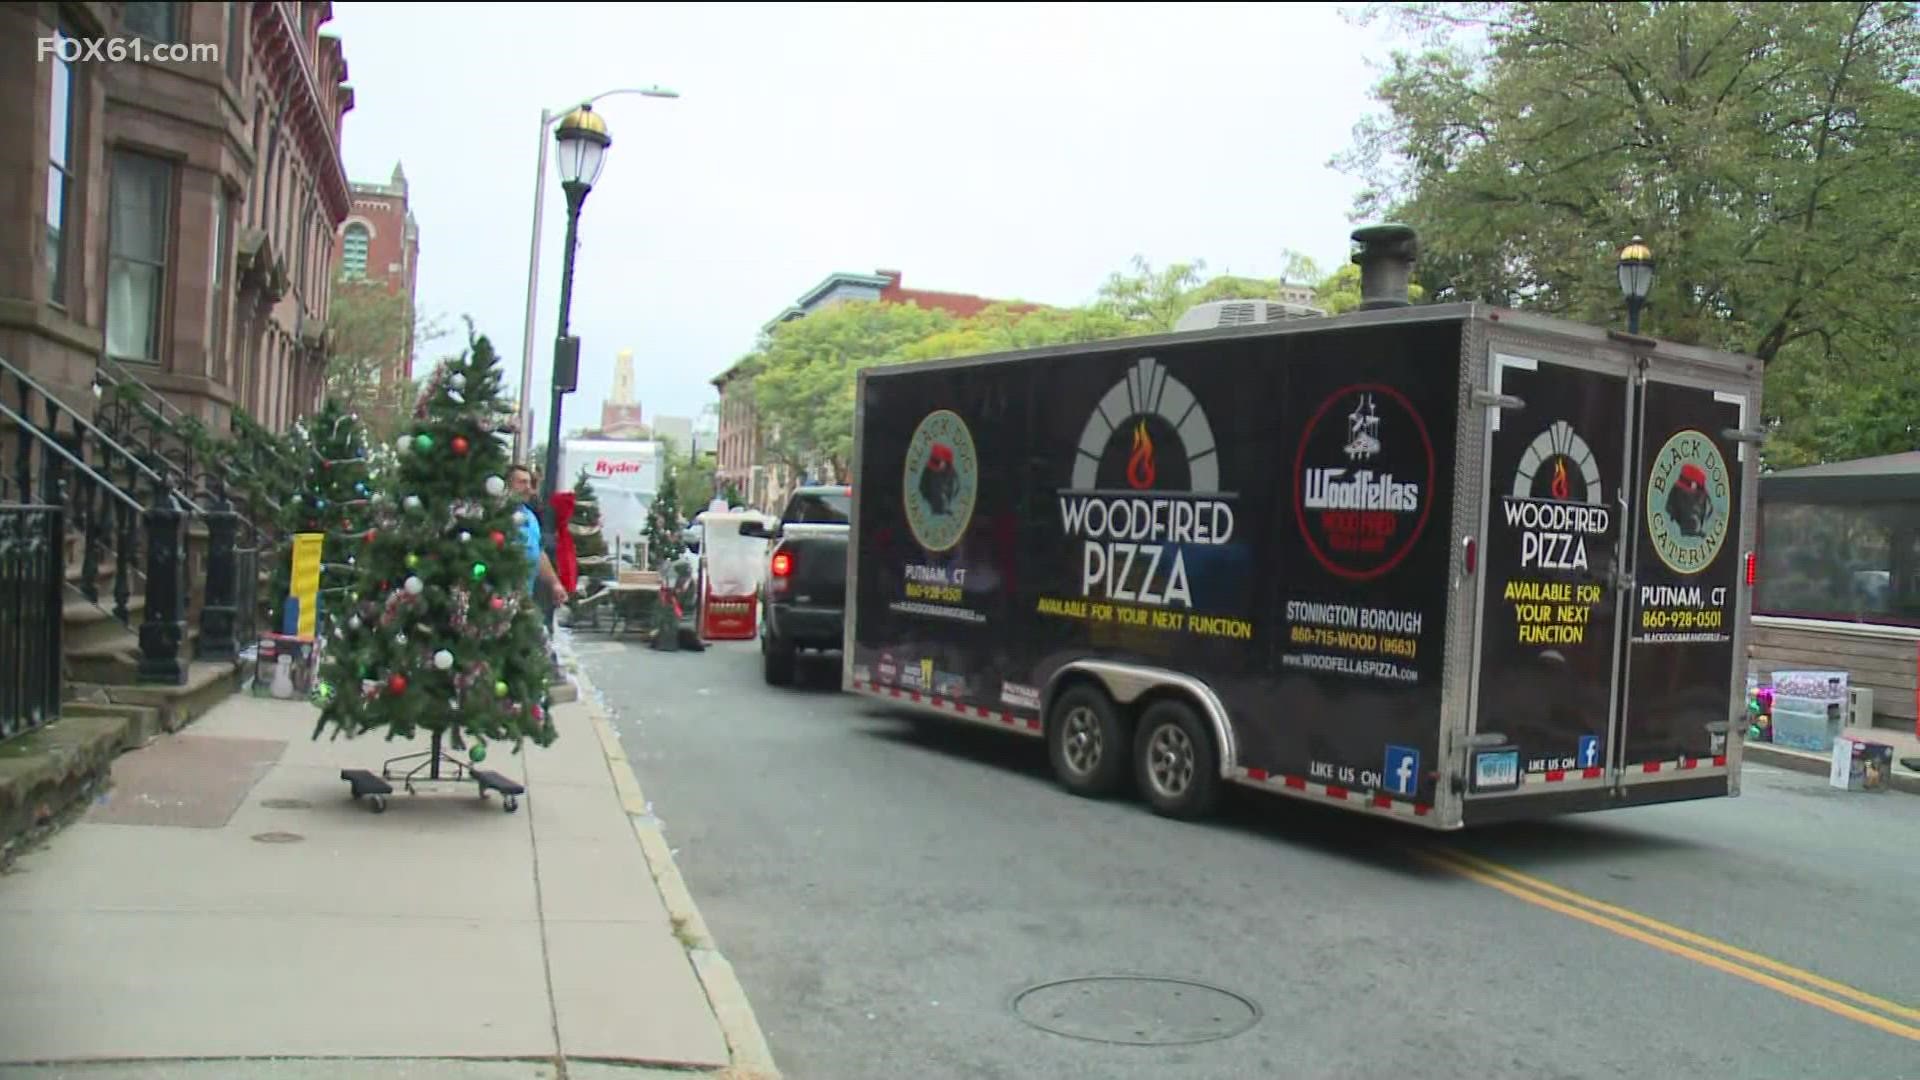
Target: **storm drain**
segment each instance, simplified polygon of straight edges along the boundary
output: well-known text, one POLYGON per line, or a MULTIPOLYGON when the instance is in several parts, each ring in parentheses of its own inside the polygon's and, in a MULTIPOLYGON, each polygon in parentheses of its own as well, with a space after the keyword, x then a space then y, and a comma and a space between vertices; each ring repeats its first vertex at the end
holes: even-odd
POLYGON ((1252 1000, 1219 987, 1173 978, 1116 975, 1073 978, 1041 984, 1023 991, 1013 1001, 1014 1012, 1021 1020, 1043 1031, 1081 1040, 1122 1045, 1158 1046, 1195 1044, 1228 1039, 1249 1030, 1261 1017, 1260 1007, 1252 1000))
POLYGON ((284 844, 302 841, 304 837, 300 834, 289 832, 275 831, 255 834, 250 838, 257 842, 273 844, 284 844))
POLYGON ((274 798, 262 800, 261 806, 271 809, 303 810, 312 808, 312 803, 304 799, 292 798, 274 798))

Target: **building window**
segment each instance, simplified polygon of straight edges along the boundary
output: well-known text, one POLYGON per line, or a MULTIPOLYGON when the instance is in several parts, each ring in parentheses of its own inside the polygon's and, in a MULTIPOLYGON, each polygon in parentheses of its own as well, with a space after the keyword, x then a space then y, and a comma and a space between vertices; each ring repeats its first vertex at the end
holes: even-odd
POLYGON ((171 43, 176 40, 177 25, 176 16, 176 4, 171 2, 152 2, 148 0, 133 0, 125 5, 123 24, 127 30, 156 42, 171 43))
POLYGON ((252 5, 234 2, 227 4, 227 24, 225 66, 228 79, 237 84, 242 80, 244 49, 244 28, 243 15, 252 5))
POLYGON ((351 279, 365 278, 369 243, 369 231, 363 224, 355 223, 347 226, 343 239, 343 249, 342 264, 344 275, 351 279))
POLYGON ((227 349, 229 306, 227 294, 228 270, 232 240, 231 197, 223 186, 214 193, 214 232, 212 250, 211 289, 213 308, 212 354, 208 370, 216 380, 225 382, 230 364, 227 349))
POLYGON ((57 305, 66 306, 66 256, 69 247, 68 238, 69 203, 73 192, 73 164, 71 160, 77 78, 72 65, 65 60, 67 35, 56 31, 56 39, 62 46, 53 53, 47 205, 46 210, 46 253, 49 275, 48 300, 57 305))
POLYGON ((115 358, 157 362, 161 335, 167 247, 171 231, 171 199, 174 166, 168 161, 122 150, 114 155, 111 189, 111 249, 108 304, 108 349, 115 358))

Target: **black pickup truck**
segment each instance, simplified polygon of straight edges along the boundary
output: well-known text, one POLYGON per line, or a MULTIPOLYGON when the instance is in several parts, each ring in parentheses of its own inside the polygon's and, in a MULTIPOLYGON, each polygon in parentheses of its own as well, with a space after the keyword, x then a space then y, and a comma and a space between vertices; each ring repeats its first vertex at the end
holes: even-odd
MULTIPOLYGON (((798 650, 842 651, 851 495, 850 486, 803 486, 793 493, 774 532, 762 602, 761 641, 765 681, 770 685, 787 686, 794 681, 798 650)), ((760 526, 750 524, 742 529, 742 535, 769 536, 760 526)))

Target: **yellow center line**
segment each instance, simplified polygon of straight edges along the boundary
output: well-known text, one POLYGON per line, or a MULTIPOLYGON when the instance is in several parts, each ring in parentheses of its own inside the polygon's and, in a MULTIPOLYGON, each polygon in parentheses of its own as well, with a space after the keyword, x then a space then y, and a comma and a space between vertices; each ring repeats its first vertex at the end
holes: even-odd
MULTIPOLYGON (((1899 1037, 1920 1042, 1920 1026, 1913 1026, 1876 1014, 1715 955, 1658 936, 1617 919, 1554 898, 1471 864, 1455 852, 1413 851, 1414 857, 1437 867, 1473 880, 1526 902, 1550 910, 1775 991, 1799 1001, 1899 1037)), ((1870 997, 1848 988, 1851 996, 1870 997)), ((1556 886, 1548 886, 1551 891, 1567 893, 1556 886)), ((1582 903, 1600 905, 1581 896, 1582 903)))
POLYGON ((1472 854, 1448 849, 1443 856, 1605 915, 1649 929, 1689 944, 1714 951, 1747 965, 1793 979, 1829 993, 1908 1021, 1920 1022, 1920 1010, 1893 1002, 1793 966, 1681 928, 1633 911, 1592 898, 1472 854))

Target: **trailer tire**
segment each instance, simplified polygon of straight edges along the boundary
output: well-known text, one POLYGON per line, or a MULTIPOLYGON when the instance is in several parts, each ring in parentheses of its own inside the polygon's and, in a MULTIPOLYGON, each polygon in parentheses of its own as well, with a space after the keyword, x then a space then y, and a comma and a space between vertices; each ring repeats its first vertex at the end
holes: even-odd
POLYGON ((797 658, 796 651, 792 645, 781 643, 776 639, 763 636, 762 641, 764 679, 767 685, 785 687, 794 683, 797 658))
POLYGON ((1149 806, 1158 815, 1185 820, 1197 820, 1212 815, 1221 791, 1218 751, 1211 732, 1193 708, 1178 700, 1161 700, 1151 705, 1141 717, 1134 742, 1133 755, 1137 783, 1149 806))
POLYGON ((1054 701, 1047 723, 1047 741, 1050 759, 1057 779, 1070 793, 1095 799, 1117 794, 1129 779, 1127 732, 1121 712, 1102 690, 1083 684, 1070 687, 1054 701))

